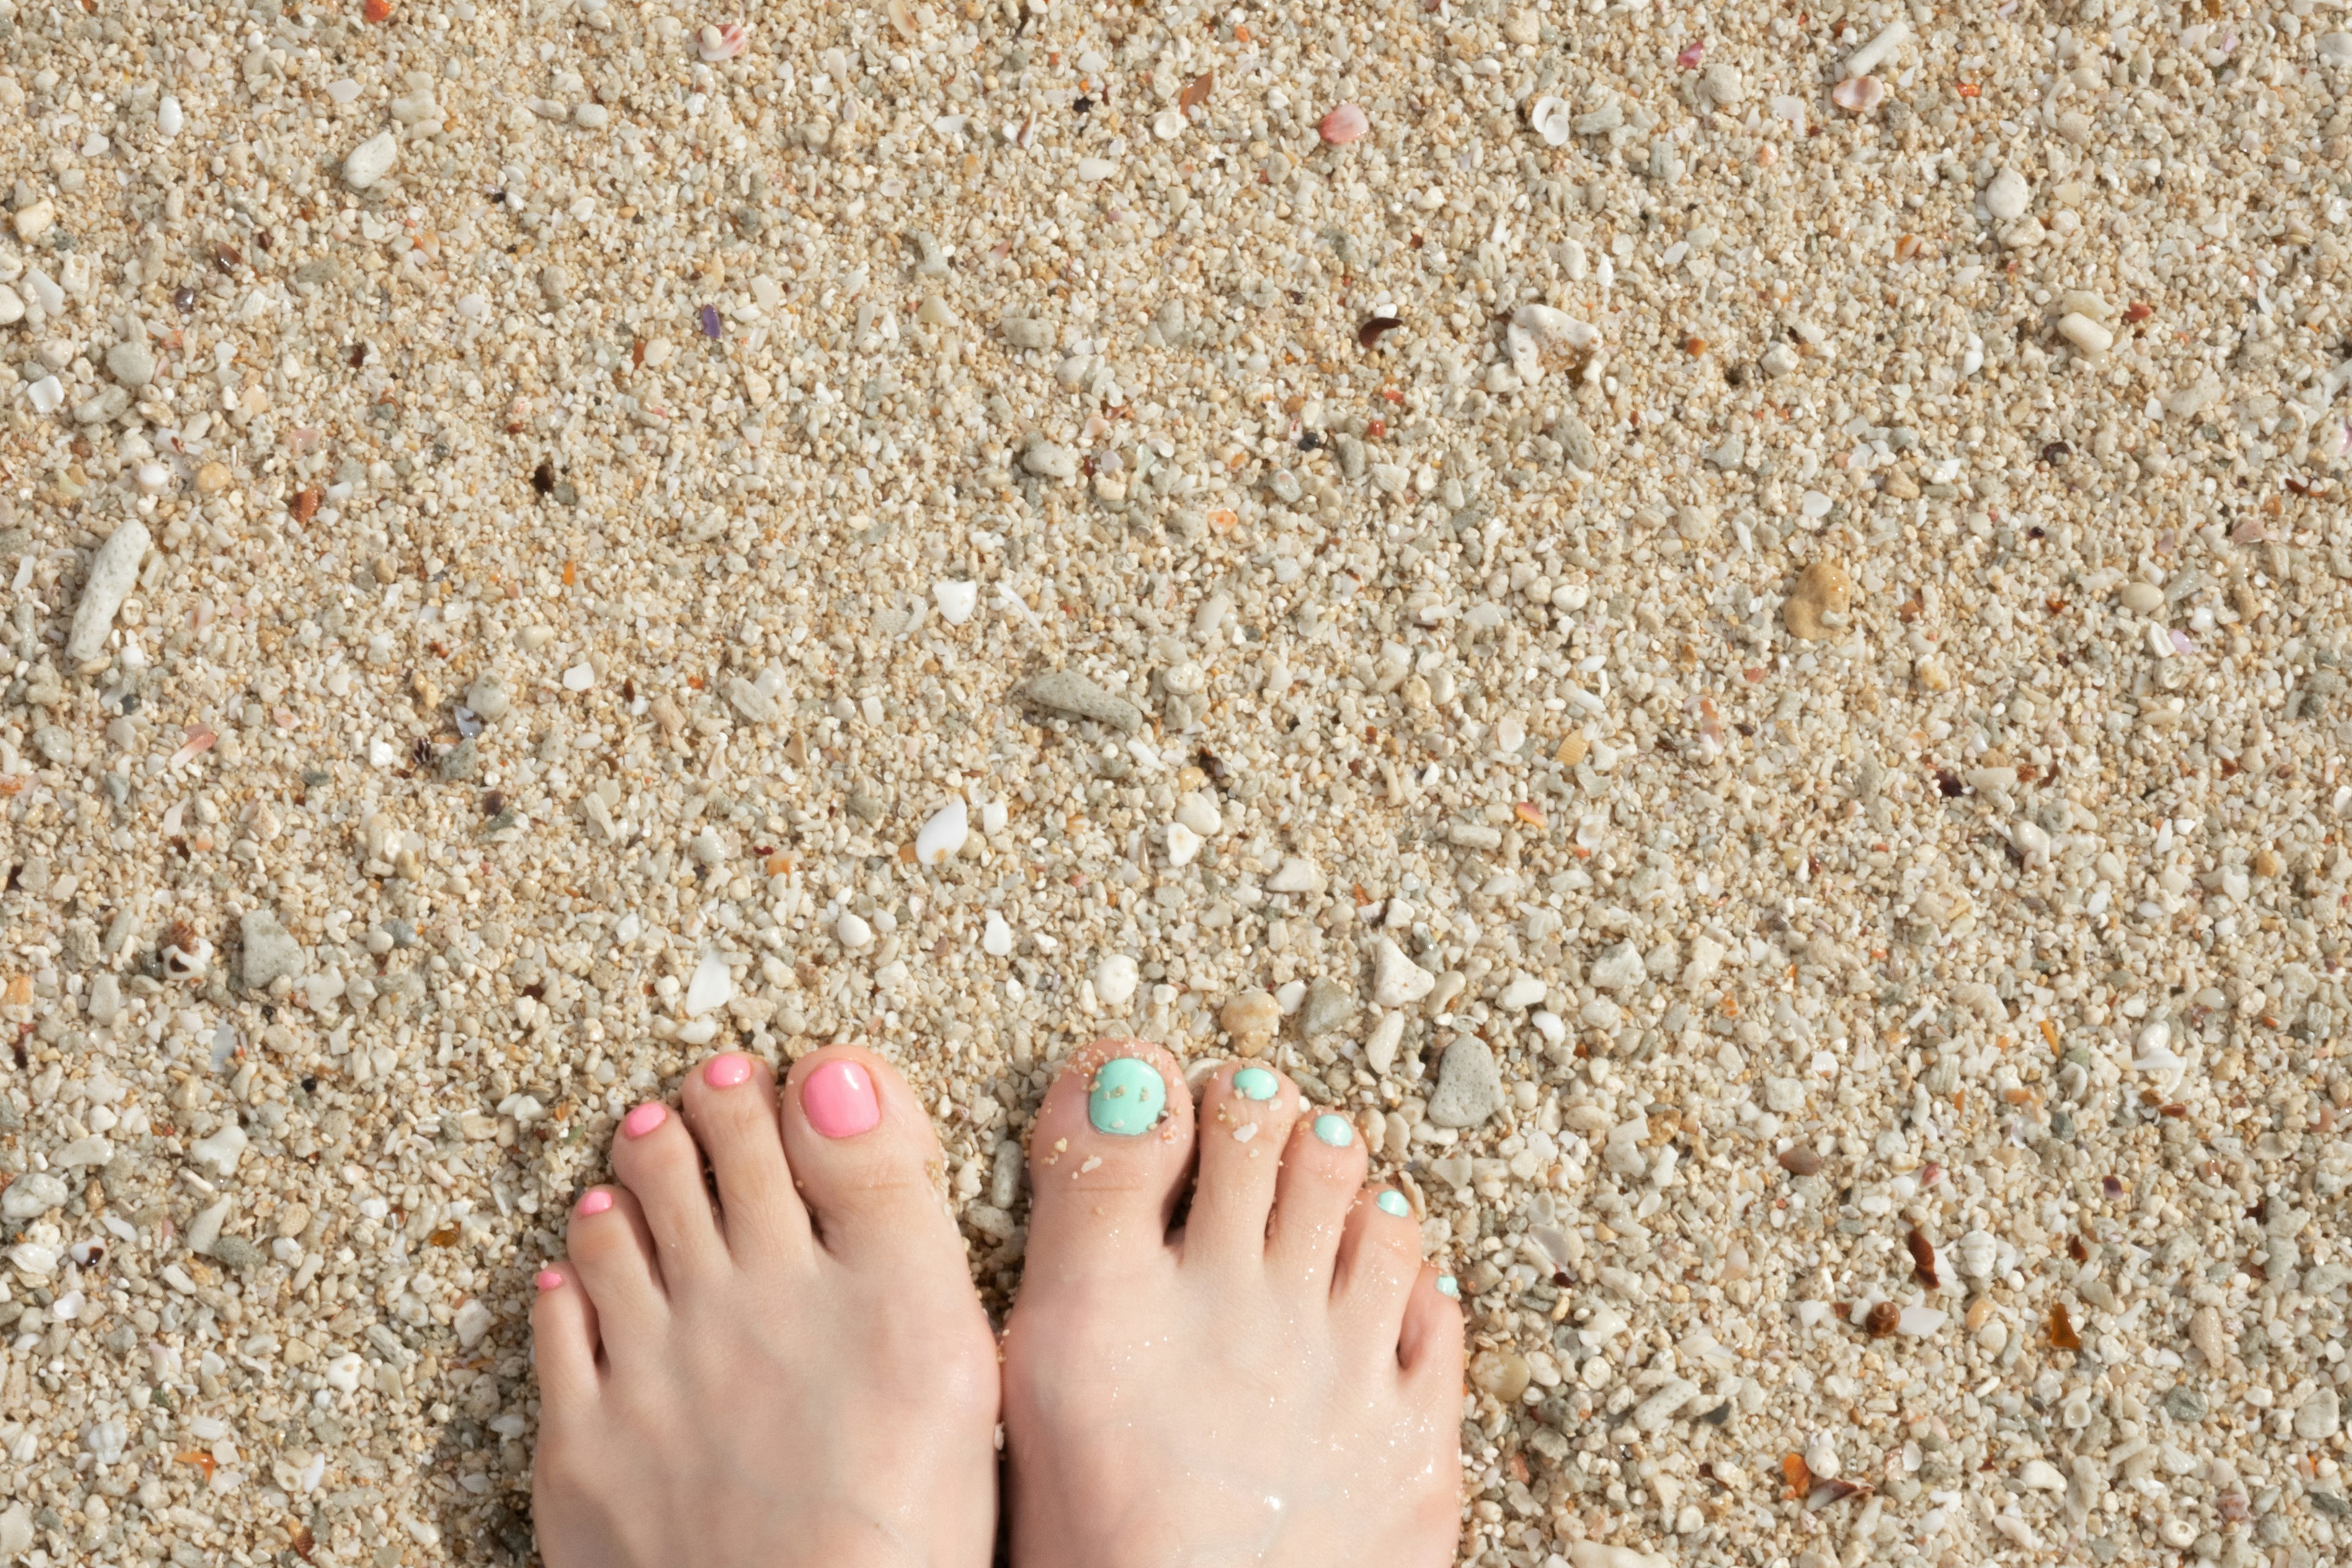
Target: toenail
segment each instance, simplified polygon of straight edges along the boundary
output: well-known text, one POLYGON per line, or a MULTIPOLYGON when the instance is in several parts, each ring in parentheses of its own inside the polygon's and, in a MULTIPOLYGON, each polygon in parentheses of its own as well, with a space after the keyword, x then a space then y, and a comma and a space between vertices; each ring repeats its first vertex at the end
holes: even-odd
POLYGON ((1411 1212, 1409 1203, 1402 1194, 1392 1189, 1382 1191, 1376 1200, 1377 1206, 1383 1212, 1395 1217, 1408 1217, 1411 1212))
POLYGON ((1313 1125, 1314 1135, 1321 1142, 1329 1146, 1342 1148, 1351 1145, 1355 1137, 1353 1126, 1343 1117, 1334 1113, 1326 1113, 1318 1117, 1313 1125))
POLYGON ((622 1123, 624 1132, 632 1139, 641 1138, 660 1126, 668 1117, 667 1108, 660 1102, 646 1102, 636 1107, 628 1113, 622 1123))
POLYGON ((1234 1074, 1232 1082, 1234 1089, 1243 1097, 1255 1101, 1265 1101, 1272 1099, 1278 1092, 1279 1081, 1273 1073, 1261 1068, 1244 1068, 1234 1074))
POLYGON ((1435 1283, 1438 1292, 1449 1298, 1458 1300, 1460 1293, 1458 1283, 1454 1276, 1449 1275, 1441 1276, 1435 1283))
POLYGON ((1089 1120, 1097 1131, 1122 1136, 1139 1135, 1157 1123, 1166 1106, 1165 1080, 1151 1064, 1130 1058, 1118 1058, 1105 1063, 1096 1075, 1089 1095, 1089 1120))
POLYGON ((820 1066, 805 1077, 800 1089, 803 1109, 811 1125, 823 1135, 834 1139, 849 1138, 872 1130, 880 1121, 878 1100, 870 1073, 858 1062, 838 1059, 820 1066))
POLYGON ((583 1197, 579 1205, 579 1213, 584 1215, 593 1215, 603 1214, 614 1206, 614 1196, 610 1191, 599 1188, 593 1189, 583 1197))
POLYGON ((564 1281, 562 1274, 555 1269, 543 1269, 535 1276, 534 1282, 535 1288, 542 1293, 561 1288, 564 1281))
POLYGON ((743 1084, 752 1076, 753 1065, 749 1057, 730 1052, 713 1058, 702 1070, 707 1085, 715 1089, 730 1089, 743 1084))

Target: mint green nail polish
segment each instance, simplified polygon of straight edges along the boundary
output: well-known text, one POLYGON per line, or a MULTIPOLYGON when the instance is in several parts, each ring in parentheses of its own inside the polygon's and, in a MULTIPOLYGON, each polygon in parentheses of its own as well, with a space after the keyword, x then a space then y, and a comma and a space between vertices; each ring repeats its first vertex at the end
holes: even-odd
POLYGON ((1274 1074, 1263 1068, 1252 1067, 1241 1069, 1234 1074, 1232 1082, 1234 1089, 1244 1098, 1255 1101, 1265 1101, 1274 1098, 1279 1088, 1279 1080, 1274 1074))
POLYGON ((1440 1277, 1436 1282, 1436 1288, 1441 1294, 1458 1300, 1460 1294, 1458 1283, 1455 1278, 1450 1274, 1440 1277))
POLYGON ((1337 1114, 1327 1113, 1318 1117, 1313 1125, 1314 1135, 1321 1142, 1329 1146, 1342 1148, 1349 1146, 1353 1142, 1355 1135, 1353 1127, 1346 1119, 1337 1114))
POLYGON ((1377 1205, 1382 1212, 1396 1217, 1409 1217, 1411 1211, 1409 1203, 1401 1193, 1391 1189, 1381 1192, 1376 1200, 1377 1205))
POLYGON ((1148 1062, 1122 1057, 1105 1063, 1097 1073, 1089 1092, 1089 1120, 1097 1131, 1128 1137, 1143 1133, 1158 1122, 1166 1106, 1166 1088, 1159 1072, 1148 1062))

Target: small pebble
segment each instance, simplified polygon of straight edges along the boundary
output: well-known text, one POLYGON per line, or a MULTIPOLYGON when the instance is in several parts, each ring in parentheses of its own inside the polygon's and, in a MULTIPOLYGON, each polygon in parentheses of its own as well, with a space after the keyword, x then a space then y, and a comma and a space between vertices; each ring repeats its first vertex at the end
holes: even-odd
POLYGON ((1091 978, 1096 997, 1108 1006, 1123 1007, 1133 998, 1139 985, 1139 969, 1137 959, 1126 954, 1114 954, 1100 961, 1094 969, 1091 978))
POLYGON ((1994 176, 1985 189, 1983 198, 1988 212, 1998 221, 2011 222, 2023 216, 2032 197, 2025 178, 2013 169, 2004 168, 1994 176))
POLYGON ((1500 1072, 1490 1047, 1475 1036, 1460 1036, 1447 1047, 1440 1061, 1438 1083, 1428 1102, 1429 1120, 1440 1127, 1464 1128, 1479 1126, 1503 1107, 1505 1093, 1500 1072))
POLYGON ((372 188, 389 174, 398 161, 399 144, 394 133, 386 131, 360 143, 344 161, 342 172, 345 183, 353 190, 363 192, 372 188))
POLYGON ((917 861, 927 867, 942 867, 961 853, 969 836, 968 809, 962 799, 952 799, 925 820, 919 831, 916 845, 917 861))

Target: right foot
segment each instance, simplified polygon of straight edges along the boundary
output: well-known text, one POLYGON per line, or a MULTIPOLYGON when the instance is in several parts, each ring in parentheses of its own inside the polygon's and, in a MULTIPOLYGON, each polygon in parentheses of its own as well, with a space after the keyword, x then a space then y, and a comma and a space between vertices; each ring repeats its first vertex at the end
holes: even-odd
POLYGON ((1013 1556, 1019 1568, 1140 1568, 1245 1563, 1256 1568, 1443 1568, 1453 1562, 1459 1527, 1463 1315, 1444 1279, 1421 1262, 1418 1226, 1400 1193, 1365 1181, 1362 1142, 1342 1117, 1310 1113, 1293 1081, 1247 1062, 1219 1068, 1202 1092, 1191 1209, 1181 1231, 1170 1230, 1195 1152, 1195 1110, 1172 1058, 1142 1041, 1102 1041, 1079 1055, 1048 1093, 1031 1138, 1032 1209, 1024 1275, 1003 1344, 1013 1556))
POLYGON ((796 1063, 780 1097, 766 1067, 741 1054, 719 1055, 689 1075, 679 1109, 651 1101, 625 1117, 612 1154, 616 1183, 590 1188, 572 1213, 568 1258, 540 1275, 532 1336, 541 1401, 532 1498, 539 1543, 548 1568, 986 1568, 993 1544, 997 1371, 989 1327, 969 1278, 964 1247, 931 1181, 940 1153, 921 1103, 887 1063, 856 1048, 826 1048, 796 1063))

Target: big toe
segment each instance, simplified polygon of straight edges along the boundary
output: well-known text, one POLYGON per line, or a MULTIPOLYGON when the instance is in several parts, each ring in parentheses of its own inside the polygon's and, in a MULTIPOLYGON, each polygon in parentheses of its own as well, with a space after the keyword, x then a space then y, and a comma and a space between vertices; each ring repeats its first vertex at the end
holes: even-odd
POLYGON ((1104 1039, 1076 1054, 1049 1089, 1032 1130, 1029 1157, 1033 1205, 1025 1268, 1032 1278, 1069 1278, 1127 1263, 1164 1248, 1194 1145, 1192 1100, 1174 1058, 1157 1046, 1137 1039, 1104 1039))
POLYGON ((913 1238, 958 1240, 938 1184, 942 1158, 924 1108, 900 1076, 877 1055, 854 1047, 830 1047, 803 1058, 790 1070, 781 1099, 781 1119, 791 1173, 827 1252, 848 1262, 902 1255, 913 1238))

